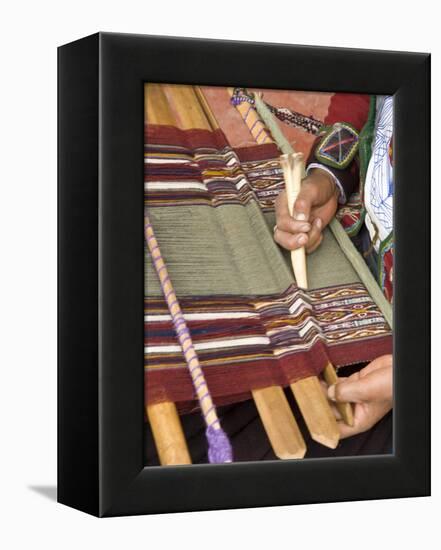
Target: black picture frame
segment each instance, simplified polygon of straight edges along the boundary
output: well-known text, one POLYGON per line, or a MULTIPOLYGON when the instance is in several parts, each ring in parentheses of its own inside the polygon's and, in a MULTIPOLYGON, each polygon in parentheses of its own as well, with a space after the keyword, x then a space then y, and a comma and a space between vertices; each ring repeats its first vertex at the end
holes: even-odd
POLYGON ((426 54, 101 33, 61 46, 58 51, 58 428, 58 501, 97 516, 110 516, 417 496, 430 495, 430 56, 426 54), (143 468, 144 383, 143 378, 143 293, 144 289, 143 236, 143 121, 144 82, 184 83, 320 91, 395 94, 395 216, 394 361, 395 367, 394 448, 393 455, 287 461, 143 468))

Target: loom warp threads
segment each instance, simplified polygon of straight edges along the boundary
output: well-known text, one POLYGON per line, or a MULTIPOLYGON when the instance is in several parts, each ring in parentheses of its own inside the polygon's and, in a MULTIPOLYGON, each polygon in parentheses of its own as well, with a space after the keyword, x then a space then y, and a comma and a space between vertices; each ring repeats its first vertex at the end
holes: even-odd
POLYGON ((145 222, 145 238, 170 313, 175 331, 184 355, 206 426, 206 436, 208 444, 208 459, 210 463, 225 463, 232 462, 232 448, 228 437, 221 427, 217 413, 193 344, 190 333, 183 315, 173 287, 152 226, 147 216, 145 222))

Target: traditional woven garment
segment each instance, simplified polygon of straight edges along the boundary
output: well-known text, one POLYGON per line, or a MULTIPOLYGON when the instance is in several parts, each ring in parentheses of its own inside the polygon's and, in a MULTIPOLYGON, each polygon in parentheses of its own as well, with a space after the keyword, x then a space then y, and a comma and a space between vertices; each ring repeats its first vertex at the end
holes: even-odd
MULTIPOLYGON (((319 250, 308 258, 309 292, 297 288, 287 255, 273 241, 274 200, 284 185, 279 159, 280 152, 274 143, 233 149, 220 129, 180 129, 174 126, 153 124, 147 121, 145 132, 145 204, 203 369, 208 386, 216 404, 232 403, 249 398, 251 390, 272 385, 286 386, 296 380, 320 373, 329 361, 337 366, 368 361, 392 350, 391 330, 330 231, 325 232, 324 241, 319 250)), ((150 256, 145 252, 145 387, 147 404, 172 400, 181 412, 192 410, 196 404, 194 390, 150 256)))

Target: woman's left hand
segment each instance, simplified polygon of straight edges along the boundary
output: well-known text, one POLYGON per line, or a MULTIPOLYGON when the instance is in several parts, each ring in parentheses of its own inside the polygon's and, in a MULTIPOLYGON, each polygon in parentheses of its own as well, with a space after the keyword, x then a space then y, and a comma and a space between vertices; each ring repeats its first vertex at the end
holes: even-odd
POLYGON ((347 378, 343 379, 336 384, 328 388, 328 396, 331 401, 338 402, 354 402, 354 425, 351 427, 339 420, 340 438, 346 438, 366 431, 371 428, 393 408, 393 378, 392 355, 386 355, 377 358, 364 368, 347 378))

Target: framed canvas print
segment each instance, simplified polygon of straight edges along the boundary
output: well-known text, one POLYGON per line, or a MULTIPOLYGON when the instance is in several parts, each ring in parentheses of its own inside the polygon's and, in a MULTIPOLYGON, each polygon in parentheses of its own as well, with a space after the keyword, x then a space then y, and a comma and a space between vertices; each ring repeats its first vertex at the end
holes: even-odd
POLYGON ((430 491, 429 342, 430 56, 420 54, 100 33, 59 48, 59 320, 58 499, 62 503, 99 516, 107 516, 428 495, 430 491))

